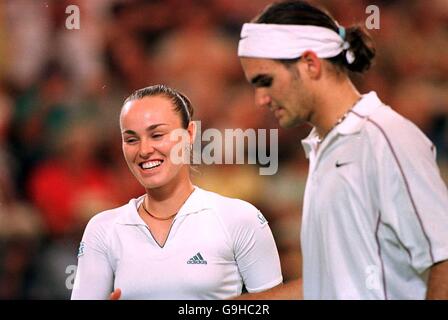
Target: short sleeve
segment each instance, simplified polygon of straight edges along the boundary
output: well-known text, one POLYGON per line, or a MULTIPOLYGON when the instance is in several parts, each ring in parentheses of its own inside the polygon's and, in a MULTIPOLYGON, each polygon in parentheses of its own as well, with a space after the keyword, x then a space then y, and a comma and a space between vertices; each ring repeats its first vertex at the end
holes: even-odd
POLYGON ((412 267, 419 273, 423 272, 434 263, 448 259, 448 194, 446 186, 441 177, 435 158, 435 148, 419 129, 409 122, 399 124, 392 130, 387 130, 377 125, 377 129, 381 131, 377 143, 375 143, 378 181, 378 193, 380 201, 380 211, 385 223, 391 226, 406 249, 409 253, 412 267))
POLYGON ((107 299, 113 290, 113 280, 114 282, 113 270, 108 257, 107 238, 107 229, 102 220, 95 217, 87 224, 79 249, 78 256, 78 262, 77 271, 71 298, 73 300, 94 300, 107 299))
POLYGON ((232 241, 235 258, 246 288, 250 292, 260 292, 271 288, 279 284, 283 281, 279 256, 277 248, 270 228, 267 221, 260 211, 253 206, 245 202, 241 201, 238 206, 234 207, 234 212, 226 215, 226 226, 232 241))

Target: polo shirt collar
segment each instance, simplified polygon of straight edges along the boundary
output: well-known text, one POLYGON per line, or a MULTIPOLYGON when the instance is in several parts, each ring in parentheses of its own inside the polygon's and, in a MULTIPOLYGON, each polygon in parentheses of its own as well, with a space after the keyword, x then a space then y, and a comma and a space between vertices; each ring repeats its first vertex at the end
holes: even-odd
MULTIPOLYGON (((340 123, 337 127, 336 126, 333 135, 326 138, 330 139, 336 135, 349 135, 358 133, 364 125, 367 117, 371 115, 377 108, 383 104, 380 100, 375 92, 371 91, 371 92, 364 94, 358 103, 353 107, 352 112, 349 113, 342 123, 340 123), (356 115, 356 114, 362 116, 360 117, 356 115), (354 112, 357 114, 352 113, 354 112)), ((308 159, 312 150, 316 150, 318 143, 319 138, 317 132, 317 131, 314 127, 306 138, 302 140, 302 145, 305 151, 306 156, 308 159)))
POLYGON ((184 204, 180 209, 178 214, 177 214, 176 218, 181 217, 185 215, 196 213, 204 210, 212 208, 212 202, 208 193, 208 192, 194 185, 194 190, 184 204))
MULTIPOLYGON (((184 204, 183 204, 175 218, 176 219, 183 216, 194 213, 211 208, 212 206, 206 191, 194 185, 194 189, 193 191, 184 204)), ((139 215, 137 209, 141 204, 145 197, 145 194, 135 199, 131 199, 128 204, 124 206, 125 210, 121 211, 119 216, 116 221, 118 224, 133 225, 146 225, 142 218, 139 215)))
POLYGON ((335 128, 338 133, 342 135, 348 135, 358 133, 365 124, 365 117, 369 117, 382 103, 375 92, 373 90, 367 94, 364 94, 361 99, 353 108, 344 121, 339 125, 335 128), (356 114, 352 113, 355 112, 356 114), (359 116, 355 115, 358 114, 359 116))

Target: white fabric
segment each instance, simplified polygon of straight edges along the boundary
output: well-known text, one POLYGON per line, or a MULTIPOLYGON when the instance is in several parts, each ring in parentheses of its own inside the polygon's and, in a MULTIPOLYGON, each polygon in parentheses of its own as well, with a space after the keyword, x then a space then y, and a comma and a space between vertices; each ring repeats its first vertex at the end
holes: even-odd
POLYGON ((253 205, 241 200, 228 198, 195 187, 195 190, 185 203, 174 220, 165 245, 162 249, 154 239, 146 225, 138 214, 137 209, 144 197, 133 199, 125 206, 98 214, 88 223, 82 241, 82 253, 78 259, 78 268, 71 299, 107 299, 114 288, 120 288, 122 292, 122 299, 224 299, 241 294, 243 283, 249 292, 263 291, 282 283, 282 278, 279 257, 270 228, 260 212, 253 205), (203 259, 201 263, 191 263, 192 259, 197 261, 198 252, 203 259))
POLYGON ((242 29, 238 49, 238 56, 242 57, 275 59, 294 59, 300 57, 305 51, 310 50, 316 53, 319 58, 328 58, 336 56, 349 47, 348 43, 343 40, 338 33, 327 28, 316 26, 300 25, 262 24, 252 23, 245 23, 242 29))
POLYGON ((439 172, 435 159, 435 148, 422 132, 413 124, 382 103, 372 91, 363 97, 346 119, 330 133, 317 150, 317 135, 315 130, 302 142, 310 162, 310 167, 304 199, 301 241, 303 257, 303 274, 304 296, 307 299, 423 299, 426 293, 428 270, 434 263, 448 259, 448 192, 439 172))

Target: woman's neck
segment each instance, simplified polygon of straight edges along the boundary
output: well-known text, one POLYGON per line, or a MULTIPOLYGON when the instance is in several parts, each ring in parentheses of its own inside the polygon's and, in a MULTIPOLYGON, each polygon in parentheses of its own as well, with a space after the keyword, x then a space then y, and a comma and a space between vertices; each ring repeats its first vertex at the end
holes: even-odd
POLYGON ((185 179, 185 178, 180 181, 182 182, 171 183, 161 187, 152 189, 146 189, 147 196, 144 201, 145 201, 145 206, 147 210, 159 217, 167 217, 177 212, 180 208, 185 202, 193 191, 194 187, 190 179, 189 178, 185 179))

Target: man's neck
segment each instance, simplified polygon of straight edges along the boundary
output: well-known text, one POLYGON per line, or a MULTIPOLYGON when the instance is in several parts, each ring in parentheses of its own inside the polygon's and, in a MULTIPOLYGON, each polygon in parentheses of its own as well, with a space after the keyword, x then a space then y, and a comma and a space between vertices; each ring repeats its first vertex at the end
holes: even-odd
POLYGON ((315 111, 311 120, 312 125, 315 127, 320 138, 324 138, 334 127, 343 116, 358 102, 361 97, 361 95, 354 86, 349 79, 342 82, 338 82, 321 88, 322 91, 319 97, 318 105, 315 106, 315 111))

